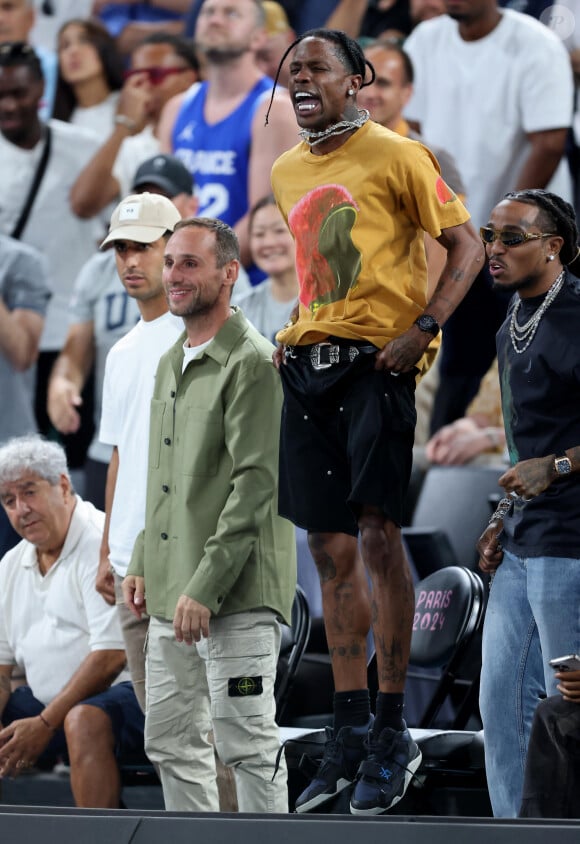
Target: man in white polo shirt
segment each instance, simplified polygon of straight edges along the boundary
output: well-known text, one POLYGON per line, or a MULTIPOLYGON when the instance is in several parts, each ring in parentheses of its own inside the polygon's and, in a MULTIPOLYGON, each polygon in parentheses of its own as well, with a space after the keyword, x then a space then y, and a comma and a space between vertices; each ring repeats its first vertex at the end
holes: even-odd
POLYGON ((143 718, 125 668, 125 652, 117 614, 93 588, 105 515, 73 493, 63 447, 33 434, 11 440, 0 448, 0 501, 22 541, 0 561, 0 777, 12 776, 34 765, 51 768, 59 758, 69 758, 72 790, 77 807, 119 808, 121 786, 116 754, 133 753, 143 749, 143 718), (11 678, 15 667, 26 676, 26 684, 11 691, 11 678))

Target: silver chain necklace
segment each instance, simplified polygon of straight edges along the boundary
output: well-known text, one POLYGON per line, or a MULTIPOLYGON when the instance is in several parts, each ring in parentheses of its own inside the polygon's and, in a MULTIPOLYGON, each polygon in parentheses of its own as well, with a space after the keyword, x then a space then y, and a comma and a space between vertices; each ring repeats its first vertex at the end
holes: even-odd
POLYGON ((341 121, 328 127, 324 130, 319 132, 312 132, 306 129, 300 130, 299 135, 310 147, 314 147, 332 136, 338 135, 351 130, 360 128, 369 120, 370 114, 368 110, 364 109, 358 109, 358 117, 354 120, 347 120, 341 121))
POLYGON ((509 330, 512 345, 516 354, 521 354, 527 350, 534 337, 540 322, 544 314, 559 292, 564 282, 565 273, 564 268, 554 282, 548 291, 544 299, 532 316, 525 324, 521 325, 517 322, 517 314, 521 305, 521 299, 518 298, 511 315, 509 330))

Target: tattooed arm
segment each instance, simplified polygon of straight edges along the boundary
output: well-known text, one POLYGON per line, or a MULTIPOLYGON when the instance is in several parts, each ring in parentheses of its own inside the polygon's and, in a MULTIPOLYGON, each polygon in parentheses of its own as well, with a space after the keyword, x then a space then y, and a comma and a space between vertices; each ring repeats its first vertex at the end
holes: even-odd
MULTIPOLYGON (((472 224, 468 221, 460 225, 443 230, 437 241, 447 250, 447 259, 440 279, 433 295, 424 313, 431 316, 442 326, 464 297, 483 265, 484 259, 483 247, 472 224)), ((388 343, 377 356, 376 369, 383 368, 397 373, 409 371, 422 356, 433 338, 432 334, 422 330, 413 324, 406 332, 388 343)))
POLYGON ((580 471, 580 445, 566 450, 564 454, 557 455, 553 454, 538 458, 533 458, 519 462, 505 472, 499 479, 499 484, 509 493, 513 492, 525 499, 535 497, 547 489, 550 485, 561 477, 556 471, 554 462, 557 457, 566 457, 570 460, 572 473, 580 471))

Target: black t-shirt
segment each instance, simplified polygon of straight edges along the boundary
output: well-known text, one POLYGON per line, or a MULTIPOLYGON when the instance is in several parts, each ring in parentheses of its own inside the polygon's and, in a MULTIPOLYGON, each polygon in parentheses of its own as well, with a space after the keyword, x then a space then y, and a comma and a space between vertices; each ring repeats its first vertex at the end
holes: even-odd
POLYGON ((388 10, 382 11, 377 8, 376 0, 370 0, 369 5, 361 26, 361 36, 378 38, 386 32, 391 30, 403 33, 403 35, 408 35, 411 31, 413 27, 409 10, 409 4, 408 0, 397 0, 388 10))
MULTIPOLYGON (((506 439, 511 465, 523 460, 554 454, 561 457, 567 449, 580 445, 580 280, 567 274, 562 288, 543 316, 528 348, 521 354, 515 354, 509 333, 511 314, 518 297, 514 297, 505 321, 497 333, 498 358, 506 439)), ((580 472, 555 480, 545 492, 528 502, 517 500, 504 520, 503 546, 512 553, 522 556, 580 557, 580 472)), ((545 296, 522 299, 518 315, 519 326, 527 322, 541 304, 545 296)))

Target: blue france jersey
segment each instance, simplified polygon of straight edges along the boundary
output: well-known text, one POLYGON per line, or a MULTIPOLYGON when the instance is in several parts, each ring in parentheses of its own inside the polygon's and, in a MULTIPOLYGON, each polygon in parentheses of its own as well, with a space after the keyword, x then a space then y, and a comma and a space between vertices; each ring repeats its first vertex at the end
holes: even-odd
POLYGON ((173 128, 172 139, 173 152, 189 169, 194 179, 196 194, 200 203, 198 214, 202 216, 216 217, 233 226, 248 212, 248 176, 252 123, 256 109, 263 100, 271 94, 273 83, 269 77, 262 77, 239 106, 223 120, 213 125, 207 123, 204 116, 207 91, 207 82, 194 85, 186 95, 173 128))

